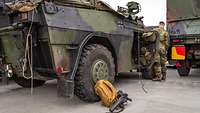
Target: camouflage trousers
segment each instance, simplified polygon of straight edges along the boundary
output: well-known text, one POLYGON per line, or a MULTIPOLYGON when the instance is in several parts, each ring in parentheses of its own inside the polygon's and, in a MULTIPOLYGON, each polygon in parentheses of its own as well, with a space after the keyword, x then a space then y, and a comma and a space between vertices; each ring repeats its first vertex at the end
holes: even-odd
POLYGON ((167 69, 166 65, 167 59, 167 52, 163 50, 160 50, 156 56, 157 61, 156 59, 154 66, 153 64, 154 77, 162 78, 165 77, 166 79, 167 69))

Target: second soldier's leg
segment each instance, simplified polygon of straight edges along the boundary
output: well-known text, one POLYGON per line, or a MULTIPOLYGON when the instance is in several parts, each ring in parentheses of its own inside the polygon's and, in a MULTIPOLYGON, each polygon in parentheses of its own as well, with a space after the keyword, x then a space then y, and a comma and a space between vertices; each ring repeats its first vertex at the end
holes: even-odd
POLYGON ((161 81, 162 77, 162 75, 161 64, 159 63, 155 63, 154 66, 154 78, 151 80, 156 81, 161 81))
POLYGON ((167 72, 167 68, 165 64, 163 65, 162 66, 162 70, 161 68, 162 72, 162 80, 166 80, 167 72))
POLYGON ((167 70, 166 64, 167 60, 166 54, 163 54, 161 57, 161 66, 162 76, 162 80, 166 80, 167 70))

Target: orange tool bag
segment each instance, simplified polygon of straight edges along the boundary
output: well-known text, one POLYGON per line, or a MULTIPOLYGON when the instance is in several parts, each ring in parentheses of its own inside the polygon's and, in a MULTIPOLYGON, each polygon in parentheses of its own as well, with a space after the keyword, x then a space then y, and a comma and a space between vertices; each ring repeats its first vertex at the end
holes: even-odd
POLYGON ((101 80, 97 81, 97 82, 95 86, 95 90, 96 94, 100 97, 101 100, 103 105, 107 107, 111 107, 116 100, 117 98, 117 91, 116 89, 109 81, 105 80, 101 80))

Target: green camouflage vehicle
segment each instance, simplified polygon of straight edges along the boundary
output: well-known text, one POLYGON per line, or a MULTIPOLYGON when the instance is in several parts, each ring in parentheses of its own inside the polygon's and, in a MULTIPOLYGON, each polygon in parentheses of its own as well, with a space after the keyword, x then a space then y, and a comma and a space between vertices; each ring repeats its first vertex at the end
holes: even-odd
POLYGON ((138 69, 138 58, 139 52, 138 50, 140 37, 144 31, 144 27, 141 18, 135 16, 140 10, 139 4, 135 2, 128 2, 128 8, 119 7, 118 11, 114 11, 109 5, 101 1, 89 0, 55 0, 54 2, 46 1, 34 1, 29 3, 25 2, 12 4, 6 0, 1 4, 0 25, 1 57, 1 67, 7 74, 11 75, 18 84, 27 88, 41 86, 48 80, 53 79, 58 79, 58 94, 62 96, 72 96, 74 92, 81 100, 92 102, 99 100, 94 91, 94 86, 96 81, 102 79, 106 79, 114 82, 115 75, 124 72, 129 72, 134 69, 138 69))
POLYGON ((177 61, 176 66, 178 70, 180 76, 188 76, 192 65, 194 66, 194 65, 198 67, 200 66, 200 20, 200 1, 198 0, 167 0, 167 13, 168 29, 170 37, 171 51, 170 53, 172 60, 177 61))

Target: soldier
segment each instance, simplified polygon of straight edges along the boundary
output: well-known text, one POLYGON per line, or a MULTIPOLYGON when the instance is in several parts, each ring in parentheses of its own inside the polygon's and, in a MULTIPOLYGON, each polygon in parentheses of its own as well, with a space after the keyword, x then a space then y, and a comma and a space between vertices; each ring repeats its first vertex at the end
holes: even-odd
POLYGON ((159 49, 156 55, 156 57, 158 61, 158 62, 155 63, 154 68, 154 76, 153 81, 157 81, 166 80, 166 73, 167 69, 166 65, 167 61, 167 57, 168 41, 168 34, 166 30, 164 29, 165 25, 165 24, 162 20, 159 24, 159 27, 155 29, 154 30, 158 32, 160 35, 160 39, 158 47, 159 49))

